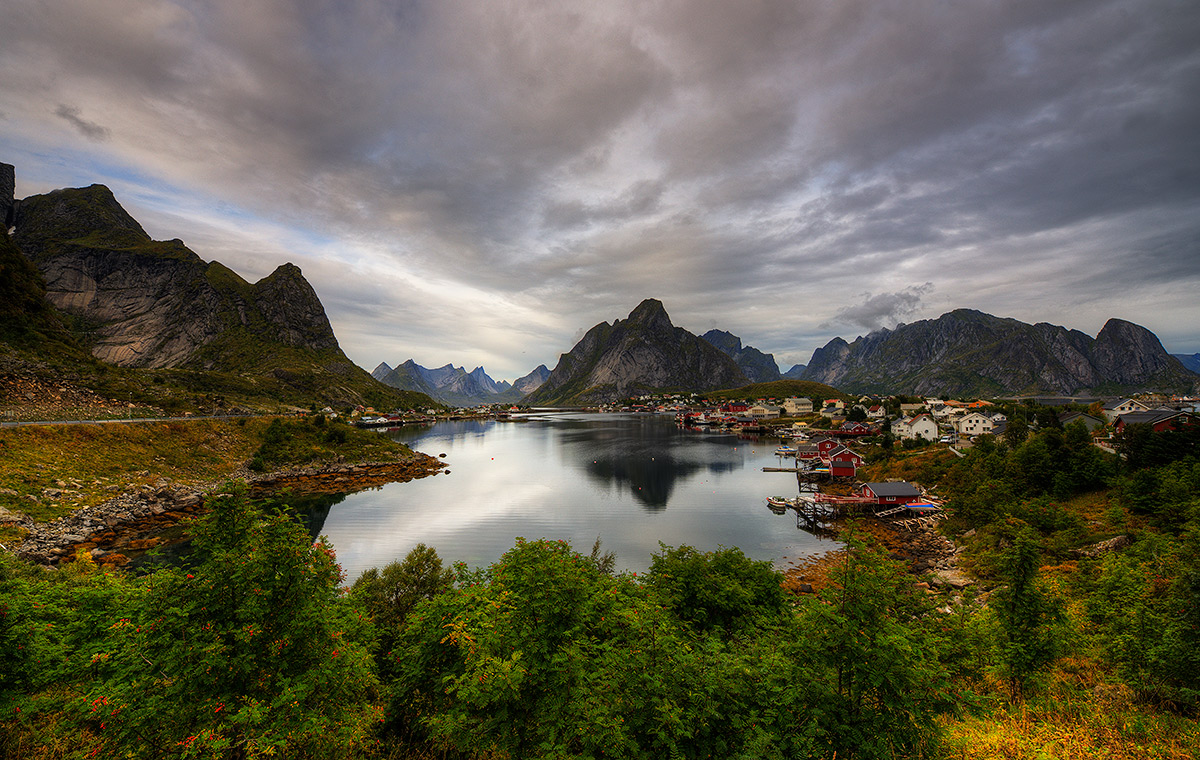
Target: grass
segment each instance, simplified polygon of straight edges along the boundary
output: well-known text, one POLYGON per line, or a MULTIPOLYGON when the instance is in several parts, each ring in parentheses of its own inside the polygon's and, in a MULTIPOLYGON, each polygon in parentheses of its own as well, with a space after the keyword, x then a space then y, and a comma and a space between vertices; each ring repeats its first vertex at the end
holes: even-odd
POLYGON ((945 740, 938 757, 948 760, 980 760, 998 758, 1006 760, 1192 760, 1200 750, 1200 724, 1196 720, 1135 703, 1127 686, 1107 682, 1105 670, 1087 658, 1068 658, 1061 662, 1042 690, 1020 705, 1001 700, 983 714, 944 719, 945 740))
MULTIPOLYGON (((24 512, 39 521, 46 521, 101 502, 126 489, 152 483, 161 478, 193 485, 229 478, 262 447, 271 418, 254 418, 235 421, 211 420, 127 424, 36 426, 0 429, 0 488, 15 492, 16 496, 0 493, 0 506, 24 512), (46 489, 62 491, 56 497, 46 489)), ((410 449, 383 436, 338 423, 321 428, 298 420, 282 423, 296 444, 285 447, 281 456, 270 463, 272 467, 289 467, 341 459, 351 462, 391 460, 408 454, 410 449), (337 436, 329 436, 329 431, 340 431, 337 436)))

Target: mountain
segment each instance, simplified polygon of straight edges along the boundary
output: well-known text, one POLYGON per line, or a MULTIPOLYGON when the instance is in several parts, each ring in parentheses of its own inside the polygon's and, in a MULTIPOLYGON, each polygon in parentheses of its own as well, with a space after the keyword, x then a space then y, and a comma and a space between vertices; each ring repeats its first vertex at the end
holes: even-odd
MULTIPOLYGON (((208 398, 209 410, 214 395, 306 406, 312 403, 343 405, 366 404, 387 408, 431 405, 431 399, 400 393, 379 383, 349 361, 340 348, 319 298, 298 268, 287 262, 253 285, 219 262, 205 262, 179 240, 154 241, 104 185, 59 190, 14 201, 8 165, 0 165, 0 209, 14 230, 7 238, 36 269, 41 284, 18 286, 29 295, 44 287, 44 304, 69 333, 73 341, 106 365, 157 372, 152 381, 165 393, 172 388, 208 398)), ((23 320, 28 330, 47 323, 37 309, 27 309, 23 320)))
POLYGON ((520 393, 524 396, 532 392, 541 386, 550 375, 550 370, 544 365, 540 365, 526 375, 514 381, 512 386, 514 390, 520 393))
POLYGON ((549 372, 544 366, 540 366, 524 377, 511 384, 506 381, 495 382, 480 366, 468 373, 463 367, 455 367, 449 364, 433 369, 426 368, 409 359, 394 369, 382 362, 371 373, 378 381, 395 388, 422 392, 443 403, 453 406, 471 406, 490 403, 514 403, 539 386, 549 372))
POLYGON ((850 393, 909 393, 923 395, 1010 395, 1100 393, 1128 393, 1143 390, 1189 391, 1200 381, 1200 377, 1186 370, 1179 361, 1167 354, 1154 334, 1144 328, 1119 319, 1111 319, 1094 339, 1079 331, 1044 323, 1033 325, 962 308, 937 318, 877 331, 849 343, 838 337, 816 351, 800 378, 830 384, 850 393))
POLYGON ((764 353, 751 346, 743 346, 740 338, 728 332, 714 329, 699 336, 732 358, 752 382, 768 382, 781 379, 779 369, 773 355, 764 353))
POLYGON ((800 379, 807 365, 799 364, 795 364, 787 372, 783 373, 782 378, 785 379, 800 379))
POLYGON ((1200 353, 1190 355, 1172 354, 1173 357, 1180 361, 1183 366, 1190 371, 1200 373, 1200 353))
POLYGON ((685 329, 673 326, 660 300, 647 299, 632 311, 627 319, 601 323, 591 328, 571 350, 563 355, 542 386, 524 399, 527 404, 550 405, 581 405, 611 402, 637 394, 655 391, 701 391, 747 385, 746 375, 729 356, 685 329))

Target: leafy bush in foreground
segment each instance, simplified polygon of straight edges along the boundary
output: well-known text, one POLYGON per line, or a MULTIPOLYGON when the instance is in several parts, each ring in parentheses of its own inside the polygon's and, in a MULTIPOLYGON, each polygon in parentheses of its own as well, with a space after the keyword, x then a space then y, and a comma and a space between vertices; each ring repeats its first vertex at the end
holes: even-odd
POLYGON ((103 736, 111 736, 121 748, 136 755, 251 757, 270 754, 317 757, 350 755, 365 735, 372 715, 368 705, 377 685, 364 639, 364 620, 339 596, 340 571, 327 544, 310 542, 304 527, 283 512, 263 512, 251 506, 241 494, 217 499, 210 512, 193 526, 195 564, 190 570, 162 569, 145 579, 140 596, 125 615, 113 621, 101 652, 92 657, 99 675, 83 699, 86 718, 103 736))
POLYGON ((472 756, 661 758, 678 757, 893 757, 898 752, 925 751, 937 736, 932 717, 946 706, 945 671, 935 656, 936 637, 924 631, 923 608, 896 568, 867 548, 854 552, 833 593, 791 612, 762 584, 768 576, 778 590, 779 576, 732 549, 708 554, 665 547, 646 583, 631 574, 611 576, 563 542, 521 541, 485 572, 459 573, 457 587, 415 607, 400 635, 388 667, 393 695, 388 724, 400 737, 472 756), (719 588, 712 610, 687 588, 719 588), (766 599, 767 614, 750 614, 758 594, 766 599))

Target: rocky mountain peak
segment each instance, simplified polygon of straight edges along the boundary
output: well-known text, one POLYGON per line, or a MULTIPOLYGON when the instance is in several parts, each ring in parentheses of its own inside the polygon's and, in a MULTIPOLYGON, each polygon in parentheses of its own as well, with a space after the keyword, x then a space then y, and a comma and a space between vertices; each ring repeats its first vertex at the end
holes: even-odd
POLYGON ((286 263, 276 268, 271 274, 254 284, 254 299, 264 317, 275 327, 275 338, 285 345, 319 350, 339 347, 337 341, 319 298, 298 267, 290 263, 286 263))
POLYGON ((642 324, 654 328, 665 328, 669 329, 674 327, 661 301, 651 298, 643 300, 629 315, 627 320, 631 323, 642 324))
POLYGON ((1104 378, 1123 384, 1133 384, 1164 371, 1174 360, 1168 355, 1155 334, 1143 327, 1114 317, 1108 321, 1097 335, 1092 348, 1092 360, 1104 378))
POLYGON ((90 244, 128 247, 151 243, 151 238, 140 225, 121 205, 106 185, 94 184, 88 187, 60 189, 41 195, 33 196, 17 201, 13 224, 16 229, 14 239, 20 249, 36 261, 48 252, 49 246, 55 242, 85 241, 90 244))
POLYGON ((743 346, 741 338, 726 331, 714 329, 705 333, 700 337, 733 359, 752 382, 771 382, 782 378, 776 360, 772 354, 764 353, 751 346, 743 346))
POLYGON ((697 391, 741 386, 749 383, 745 374, 731 358, 712 345, 682 328, 673 326, 661 302, 656 299, 647 299, 631 312, 627 319, 597 324, 568 352, 561 356, 558 364, 543 384, 526 399, 526 403, 556 405, 587 404, 617 400, 641 392, 666 389, 697 391))
POLYGON ((924 320, 898 327, 890 333, 874 333, 849 344, 837 337, 816 351, 800 379, 824 382, 850 392, 893 392, 954 395, 1071 394, 1082 392, 1135 392, 1139 390, 1182 390, 1195 386, 1197 378, 1165 352, 1155 335, 1144 328, 1117 318, 1109 321, 1094 340, 1082 332, 1046 323, 1031 325, 1009 318, 996 317, 975 310, 959 309, 932 320, 924 320))

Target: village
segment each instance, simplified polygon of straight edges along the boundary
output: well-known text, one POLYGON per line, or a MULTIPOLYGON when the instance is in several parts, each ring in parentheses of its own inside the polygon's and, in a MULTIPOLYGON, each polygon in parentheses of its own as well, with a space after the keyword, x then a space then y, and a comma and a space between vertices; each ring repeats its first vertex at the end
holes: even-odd
POLYGON ((795 473, 799 492, 796 497, 771 497, 767 505, 774 511, 796 510, 798 521, 818 531, 834 520, 853 515, 889 518, 898 527, 913 531, 928 527, 945 516, 942 502, 918 483, 859 481, 859 470, 872 460, 898 445, 904 449, 944 446, 960 457, 983 436, 1019 442, 1032 430, 1076 424, 1085 427, 1095 447, 1114 453, 1113 440, 1130 425, 1142 425, 1153 432, 1180 431, 1200 423, 1200 398, 1155 394, 1111 399, 967 400, 864 395, 857 399, 789 397, 782 399, 733 400, 717 404, 693 396, 645 396, 606 411, 672 414, 681 427, 699 430, 717 428, 748 436, 778 436, 782 442, 775 451, 782 465, 763 468, 765 472, 795 473), (783 459, 795 460, 785 467, 783 459))

